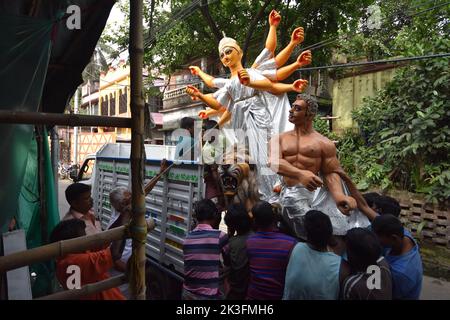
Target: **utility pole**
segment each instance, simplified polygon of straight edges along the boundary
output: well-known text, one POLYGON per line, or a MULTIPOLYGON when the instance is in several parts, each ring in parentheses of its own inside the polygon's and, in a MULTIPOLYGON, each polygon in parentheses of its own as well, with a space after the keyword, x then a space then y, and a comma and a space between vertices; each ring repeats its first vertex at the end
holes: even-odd
POLYGON ((146 296, 145 267, 146 261, 145 246, 147 235, 147 224, 145 218, 144 168, 145 168, 144 130, 144 109, 143 76, 142 72, 143 64, 143 0, 130 1, 130 33, 129 40, 131 102, 130 106, 132 118, 131 153, 130 159, 131 165, 132 187, 132 218, 130 228, 130 234, 132 238, 132 255, 129 262, 130 277, 129 280, 129 286, 132 299, 139 300, 144 300, 146 296))

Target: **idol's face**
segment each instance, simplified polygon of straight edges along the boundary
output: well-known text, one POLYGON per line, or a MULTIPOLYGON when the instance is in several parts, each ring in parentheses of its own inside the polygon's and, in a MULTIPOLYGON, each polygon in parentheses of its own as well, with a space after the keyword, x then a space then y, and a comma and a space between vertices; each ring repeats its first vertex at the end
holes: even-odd
POLYGON ((295 124, 304 122, 307 117, 307 111, 308 107, 307 103, 303 100, 298 99, 293 102, 291 109, 289 111, 289 117, 288 119, 290 122, 295 124))
POLYGON ((220 55, 220 59, 222 63, 225 67, 230 67, 235 65, 241 60, 241 56, 240 52, 236 49, 232 47, 226 47, 221 51, 220 55))

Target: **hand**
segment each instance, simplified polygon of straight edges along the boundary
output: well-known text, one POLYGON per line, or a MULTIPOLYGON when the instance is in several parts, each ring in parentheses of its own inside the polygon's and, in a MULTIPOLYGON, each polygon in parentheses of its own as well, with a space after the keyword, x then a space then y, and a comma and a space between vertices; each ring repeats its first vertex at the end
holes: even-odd
POLYGON ((302 172, 299 176, 299 180, 302 185, 306 187, 309 191, 313 191, 323 185, 323 181, 316 175, 310 171, 308 170, 302 170, 302 172))
POLYGON ((199 75, 199 74, 201 70, 198 66, 189 66, 189 69, 192 75, 199 75))
POLYGON ((303 42, 304 40, 304 31, 303 27, 299 27, 295 29, 294 30, 291 36, 291 43, 297 45, 303 42))
POLYGON ((199 90, 199 89, 191 85, 188 85, 186 88, 186 93, 191 96, 191 99, 194 100, 198 100, 202 93, 199 90))
POLYGON ((336 204, 338 208, 343 214, 348 216, 350 215, 350 211, 355 209, 357 208, 357 204, 354 198, 343 194, 341 195, 335 196, 336 204))
POLYGON ((299 79, 294 82, 292 86, 293 86, 293 91, 297 91, 295 92, 301 93, 305 90, 308 85, 308 81, 303 79, 299 79))
POLYGON ((279 24, 281 20, 281 16, 277 11, 273 10, 272 10, 269 15, 269 25, 272 26, 277 27, 279 24))
POLYGON ((305 50, 307 51, 303 51, 298 58, 297 61, 298 66, 301 67, 311 64, 312 60, 312 54, 310 50, 305 50))
POLYGON ((165 171, 169 166, 169 165, 166 159, 162 159, 160 165, 160 170, 159 172, 161 173, 165 171))
POLYGON ((241 84, 247 86, 250 82, 250 77, 246 69, 243 69, 238 72, 238 77, 241 84))
POLYGON ((215 113, 216 110, 210 109, 208 110, 203 110, 198 113, 198 116, 202 119, 208 119, 211 115, 215 113))
POLYGON ((274 192, 278 194, 280 193, 282 188, 280 184, 278 184, 274 186, 273 191, 274 192))

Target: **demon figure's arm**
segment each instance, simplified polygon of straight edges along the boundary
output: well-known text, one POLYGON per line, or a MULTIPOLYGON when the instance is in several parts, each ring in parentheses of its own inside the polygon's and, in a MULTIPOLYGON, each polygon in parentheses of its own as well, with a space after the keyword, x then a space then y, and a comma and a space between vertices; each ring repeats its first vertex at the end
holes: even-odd
POLYGON ((336 148, 333 142, 328 140, 323 143, 322 156, 322 161, 321 172, 323 175, 325 183, 329 190, 332 196, 335 201, 338 208, 344 215, 349 215, 351 210, 355 209, 357 206, 355 199, 349 196, 345 195, 343 189, 340 176, 334 172, 340 169, 340 164, 337 158, 336 153, 336 148))

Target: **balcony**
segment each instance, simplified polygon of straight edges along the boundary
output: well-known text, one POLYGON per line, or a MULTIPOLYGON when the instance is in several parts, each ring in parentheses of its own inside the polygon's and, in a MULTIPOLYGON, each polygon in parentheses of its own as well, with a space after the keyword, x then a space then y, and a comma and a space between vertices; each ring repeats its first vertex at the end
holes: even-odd
MULTIPOLYGON (((190 104, 192 103, 192 101, 189 95, 185 93, 186 87, 187 86, 184 86, 179 88, 164 92, 163 103, 163 110, 175 108, 190 104)), ((196 84, 191 84, 201 90, 200 86, 202 84, 198 83, 196 84)))

